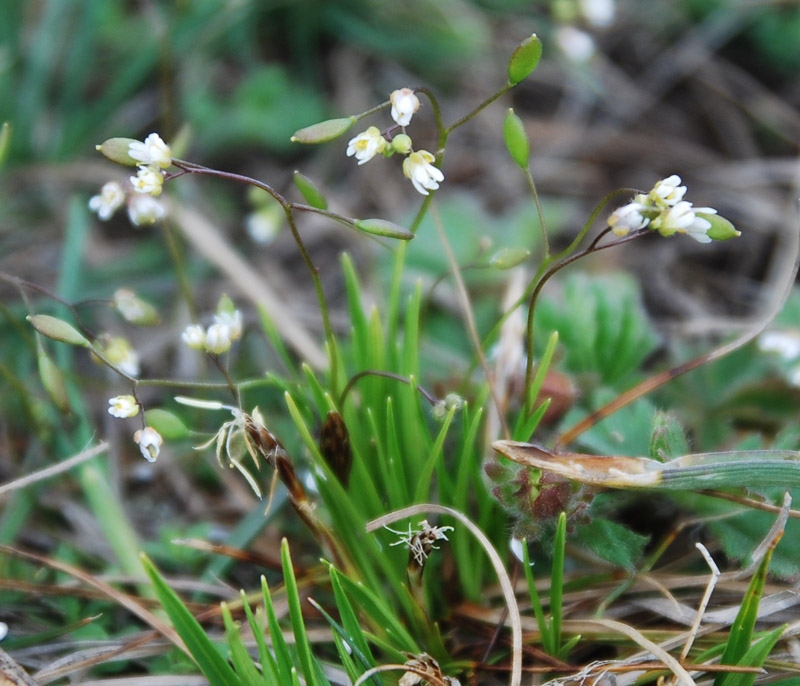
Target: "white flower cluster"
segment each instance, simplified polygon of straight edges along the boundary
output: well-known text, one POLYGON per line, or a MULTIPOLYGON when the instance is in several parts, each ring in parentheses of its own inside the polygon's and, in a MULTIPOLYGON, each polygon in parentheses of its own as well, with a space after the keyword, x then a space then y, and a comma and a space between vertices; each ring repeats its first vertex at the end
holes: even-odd
POLYGON ((89 207, 103 221, 107 221, 126 201, 129 220, 136 226, 151 225, 160 221, 166 216, 166 207, 155 197, 161 194, 164 178, 162 170, 172 165, 172 154, 170 148, 157 133, 151 133, 143 142, 134 141, 129 144, 128 155, 138 163, 138 174, 128 179, 132 193, 126 193, 123 185, 116 181, 110 181, 103 185, 99 194, 92 197, 89 202, 89 207))
POLYGON ((713 239, 707 234, 713 225, 706 216, 718 214, 715 209, 708 207, 694 207, 692 203, 683 200, 687 187, 681 185, 681 178, 675 174, 657 182, 648 194, 636 194, 633 201, 615 210, 608 219, 608 225, 616 236, 627 236, 630 232, 648 227, 657 231, 664 236, 670 236, 677 233, 689 235, 698 242, 707 243, 713 239))
POLYGON ((379 154, 388 157, 396 153, 404 155, 403 170, 405 176, 410 179, 415 189, 423 195, 428 195, 431 190, 436 190, 444 179, 443 173, 433 164, 436 156, 425 150, 414 151, 410 137, 404 133, 405 129, 420 106, 420 101, 412 89, 404 88, 393 91, 390 96, 391 115, 396 124, 403 132, 387 138, 377 127, 372 126, 349 141, 346 155, 355 158, 361 166, 379 154))
POLYGON ((229 350, 233 342, 241 337, 243 330, 242 314, 239 310, 219 308, 214 317, 214 322, 206 328, 199 324, 192 324, 187 327, 182 334, 182 339, 187 346, 194 349, 203 350, 212 354, 220 354, 229 350))

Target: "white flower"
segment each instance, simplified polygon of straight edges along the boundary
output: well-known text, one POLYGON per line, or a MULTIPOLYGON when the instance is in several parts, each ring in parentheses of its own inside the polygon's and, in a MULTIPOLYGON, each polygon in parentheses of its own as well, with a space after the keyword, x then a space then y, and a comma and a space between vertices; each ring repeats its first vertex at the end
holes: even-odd
POLYGON ((675 174, 668 177, 657 182, 649 194, 649 198, 657 207, 671 207, 682 201, 686 191, 686 186, 681 186, 681 178, 675 174))
POLYGON ((243 329, 242 314, 238 309, 231 312, 226 311, 218 313, 214 317, 215 324, 221 325, 227 327, 228 331, 228 336, 231 341, 237 340, 241 337, 243 329))
POLYGON ((107 411, 111 415, 118 418, 124 418, 135 417, 139 412, 139 406, 133 395, 122 395, 113 397, 108 400, 109 407, 107 411))
POLYGON ((161 138, 157 133, 152 133, 145 138, 144 142, 135 141, 130 143, 128 151, 129 156, 143 165, 156 165, 162 168, 168 168, 172 163, 172 153, 170 148, 161 138))
POLYGON ((127 209, 129 219, 134 226, 146 226, 154 224, 162 220, 167 214, 166 208, 163 203, 150 195, 135 194, 130 197, 127 209))
POLYGON ((231 346, 232 341, 229 327, 224 324, 216 323, 208 327, 205 337, 205 350, 210 353, 216 354, 220 354, 228 350, 231 346))
POLYGON ((204 328, 198 324, 188 325, 182 334, 182 339, 189 348, 196 349, 202 349, 205 347, 206 339, 206 333, 204 328))
POLYGON ((251 239, 255 242, 262 245, 266 245, 272 242, 281 228, 284 216, 280 207, 267 206, 247 215, 245 219, 245 227, 251 239))
POLYGON ((625 236, 631 231, 635 231, 640 229, 646 227, 650 220, 646 217, 642 215, 642 211, 646 209, 646 206, 637 202, 633 202, 618 208, 609 216, 607 222, 613 233, 617 236, 625 236))
POLYGON ((411 180, 414 187, 418 192, 424 195, 429 195, 428 190, 434 190, 439 188, 439 182, 444 181, 444 175, 440 170, 431 164, 435 158, 430 152, 421 149, 420 151, 411 153, 403 162, 403 171, 405 176, 411 180))
POLYGON ((769 331, 758 337, 758 346, 762 351, 769 352, 777 352, 785 361, 793 360, 800 357, 800 332, 796 331, 769 331))
POLYGON ((699 216, 695 213, 716 214, 716 210, 712 208, 694 208, 690 202, 680 201, 662 213, 652 222, 652 226, 665 236, 669 236, 675 233, 687 234, 699 242, 707 243, 712 240, 707 234, 712 224, 707 220, 699 216))
POLYGON ((569 59, 576 63, 581 63, 586 62, 594 55, 595 49, 595 43, 592 37, 586 32, 569 25, 561 26, 556 29, 556 38, 560 48, 569 59))
POLYGON ((420 101, 414 93, 412 89, 407 88, 403 88, 398 90, 393 91, 390 96, 391 106, 391 115, 395 122, 401 126, 405 127, 409 124, 414 113, 419 109, 420 101))
POLYGON ((358 160, 358 164, 361 165, 369 161, 377 154, 383 152, 387 145, 387 142, 381 134, 377 127, 372 126, 349 141, 346 153, 349 156, 354 156, 358 160))
POLYGON ((600 27, 608 26, 613 22, 615 13, 615 0, 580 0, 581 11, 586 18, 592 25, 600 27))
POLYGON ((144 429, 136 431, 133 438, 138 445, 142 455, 148 462, 154 462, 159 455, 161 445, 163 444, 163 439, 159 433, 151 427, 145 427, 144 429))
POLYGON ((96 212, 99 218, 104 221, 108 220, 123 203, 125 199, 125 194, 122 185, 115 181, 110 181, 102 186, 100 194, 92 197, 89 201, 89 209, 96 212))
POLYGON ((157 196, 161 193, 164 180, 163 175, 158 167, 154 166, 139 166, 137 176, 131 176, 130 181, 134 190, 139 193, 157 196))

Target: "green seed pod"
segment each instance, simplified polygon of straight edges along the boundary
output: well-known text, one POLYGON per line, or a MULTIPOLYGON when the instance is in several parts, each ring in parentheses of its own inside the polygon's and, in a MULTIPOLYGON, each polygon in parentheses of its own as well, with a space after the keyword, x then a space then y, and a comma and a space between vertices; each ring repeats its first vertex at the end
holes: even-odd
POLYGON ((95 148, 107 158, 116 163, 127 166, 136 166, 140 163, 129 155, 129 147, 130 143, 138 142, 134 139, 118 137, 106 140, 95 148))
POLYGON ((513 248, 505 247, 496 252, 491 258, 489 263, 493 267, 499 269, 510 269, 520 264, 530 255, 530 251, 524 248, 513 248))
POLYGON ((510 154, 514 160, 523 170, 528 168, 530 153, 530 146, 522 120, 514 113, 513 109, 509 109, 505 118, 503 128, 504 141, 510 154))
POLYGON ((741 235, 740 231, 736 230, 732 223, 723 217, 716 215, 711 215, 697 212, 697 216, 703 218, 711 223, 711 227, 706 234, 713 240, 727 240, 741 235))
POLYGON ((400 240, 410 240, 414 238, 414 234, 403 227, 388 221, 380 219, 372 218, 370 219, 356 220, 352 223, 354 227, 366 233, 393 238, 400 240))
POLYGON ((513 87, 526 78, 537 66, 542 54, 542 43, 535 33, 517 45, 513 52, 508 64, 508 76, 509 82, 513 87))
POLYGON ((11 136, 11 126, 9 122, 5 122, 0 129, 0 170, 2 167, 9 152, 11 136))
POLYGON ((328 206, 327 201, 321 192, 313 182, 309 178, 298 171, 294 171, 294 182, 308 204, 312 207, 319 209, 326 210, 328 206))
POLYGON ((43 335, 49 338, 62 342, 83 347, 89 347, 90 343, 80 332, 71 325, 64 321, 53 316, 41 314, 30 315, 26 318, 36 330, 43 335))
POLYGON ((350 117, 333 119, 324 121, 296 131, 290 140, 294 142, 306 144, 313 144, 326 142, 335 139, 347 131, 355 122, 356 118, 352 116, 350 117))
POLYGON ((70 413, 70 405, 66 387, 63 376, 58 368, 41 346, 38 352, 38 368, 41 381, 44 388, 51 399, 58 409, 65 413, 70 413))

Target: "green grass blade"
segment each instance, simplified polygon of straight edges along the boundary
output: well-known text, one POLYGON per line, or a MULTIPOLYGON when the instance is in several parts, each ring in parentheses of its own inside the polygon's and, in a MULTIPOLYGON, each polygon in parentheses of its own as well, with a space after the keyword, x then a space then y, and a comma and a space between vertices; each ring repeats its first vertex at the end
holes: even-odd
POLYGON ((278 683, 285 684, 292 681, 292 671, 295 669, 285 640, 276 615, 272 601, 270 590, 267 584, 266 578, 262 574, 261 581, 262 591, 267 617, 267 623, 274 652, 276 667, 280 677, 278 683))
POLYGON ((175 629, 185 644, 201 671, 213 686, 244 686, 243 682, 236 674, 197 621, 178 596, 167 584, 154 565, 145 554, 140 554, 141 562, 153 586, 157 597, 170 619, 175 629))
POLYGON ((361 659, 365 670, 375 666, 375 662, 368 645, 362 629, 354 610, 342 586, 340 579, 341 573, 331 565, 330 572, 331 584, 339 613, 344 634, 343 636, 354 650, 355 654, 361 659))
POLYGON ((247 594, 242 590, 241 596, 246 616, 252 632, 256 641, 264 681, 268 684, 280 683, 280 677, 275 659, 270 651, 265 639, 263 627, 259 625, 247 599, 247 594))
POLYGON ((295 642, 295 646, 302 671, 308 686, 323 686, 319 680, 314 658, 312 654, 310 644, 306 632, 296 580, 290 555, 288 540, 284 537, 281 542, 281 558, 288 605, 295 642))
MULTIPOLYGON (((773 648, 784 632, 786 624, 775 629, 759 640, 749 648, 739 662, 739 666, 762 667, 764 663, 769 656, 773 648)), ((726 686, 753 686, 755 680, 756 674, 750 673, 727 673, 725 681, 726 686)))
MULTIPOLYGON (((768 550, 761 561, 749 585, 736 618, 732 625, 727 643, 720 661, 721 664, 732 665, 739 665, 749 649, 752 639, 759 606, 767 576, 767 572, 774 548, 774 544, 768 550)), ((730 679, 737 675, 721 673, 715 678, 714 686, 731 686, 730 679)))
POLYGON ((529 556, 527 540, 522 539, 523 563, 524 571, 534 613, 540 633, 543 649, 549 654, 553 655, 555 652, 555 648, 553 644, 551 631, 543 610, 533 574, 529 556))
POLYGON ((564 564, 565 556, 566 534, 566 514, 562 512, 558 521, 553 548, 553 562, 551 574, 550 599, 550 610, 551 616, 550 627, 556 652, 553 656, 560 657, 563 597, 564 564))
POLYGON ((231 661, 237 673, 245 686, 269 686, 267 681, 255 666, 245 646, 238 627, 234 621, 227 604, 223 602, 221 606, 222 617, 225 628, 226 638, 231 656, 231 661))

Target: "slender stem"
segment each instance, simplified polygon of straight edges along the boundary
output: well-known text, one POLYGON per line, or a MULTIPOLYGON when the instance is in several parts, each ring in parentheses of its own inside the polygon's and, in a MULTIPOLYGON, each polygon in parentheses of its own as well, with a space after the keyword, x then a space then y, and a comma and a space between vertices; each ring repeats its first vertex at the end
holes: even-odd
POLYGON ((169 221, 162 223, 163 232, 166 244, 174 266, 180 292, 189 309, 189 313, 192 320, 197 320, 197 311, 192 291, 191 284, 187 276, 184 266, 184 261, 177 238, 169 221))
MULTIPOLYGON (((180 169, 190 173, 216 177, 221 178, 256 187, 269 193, 282 207, 292 234, 312 279, 319 304, 325 332, 328 350, 331 378, 331 388, 336 391, 338 374, 336 350, 336 345, 330 321, 327 303, 319 276, 319 270, 314 264, 304 244, 297 228, 293 213, 293 209, 323 213, 315 208, 290 202, 270 185, 244 175, 213 169, 182 160, 173 160, 173 164, 180 169)), ((325 216, 332 216, 341 222, 348 219, 332 213, 325 216)))
MULTIPOLYGON (((340 411, 343 408, 347 397, 350 391, 361 378, 368 376, 378 376, 393 379, 401 382, 407 385, 411 384, 410 380, 401 375, 383 371, 373 370, 365 370, 356 374, 350 379, 342 392, 339 402, 340 411)), ((439 400, 421 386, 416 386, 418 391, 431 405, 435 405, 439 400)))
POLYGON ((493 376, 481 344, 467 290, 456 259, 435 205, 433 205, 433 215, 438 232, 452 271, 461 305, 465 322, 487 380, 492 399, 497 409, 497 413, 502 427, 504 436, 510 439, 510 434, 501 402, 499 398, 493 376))
POLYGON ((539 196, 537 190, 534 180, 528 168, 524 168, 524 173, 533 197, 537 211, 542 233, 544 248, 545 259, 550 258, 550 247, 548 233, 539 196))
POLYGON ((231 391, 237 406, 241 405, 239 390, 232 378, 227 367, 223 365, 219 355, 210 353, 207 354, 214 364, 223 375, 225 377, 228 389, 231 391))
MULTIPOLYGON (((590 254, 626 243, 652 232, 648 229, 642 229, 618 240, 604 245, 597 245, 599 239, 608 233, 609 229, 605 229, 597 238, 593 240, 589 247, 559 262, 542 276, 536 285, 530 297, 526 330, 527 351, 525 385, 525 389, 530 386, 533 376, 533 362, 534 332, 533 328, 536 303, 543 287, 555 274, 570 264, 590 254)), ((530 412, 532 399, 526 395, 524 410, 526 414, 530 412)))
POLYGON ((229 385, 226 383, 217 383, 193 381, 178 379, 152 378, 154 379, 134 379, 135 386, 148 386, 197 389, 208 390, 229 390, 229 385))
POLYGON ((451 133, 452 131, 465 123, 475 116, 489 105, 501 97, 513 87, 509 82, 494 94, 480 104, 470 112, 457 120, 448 127, 446 129, 447 134, 451 133))

